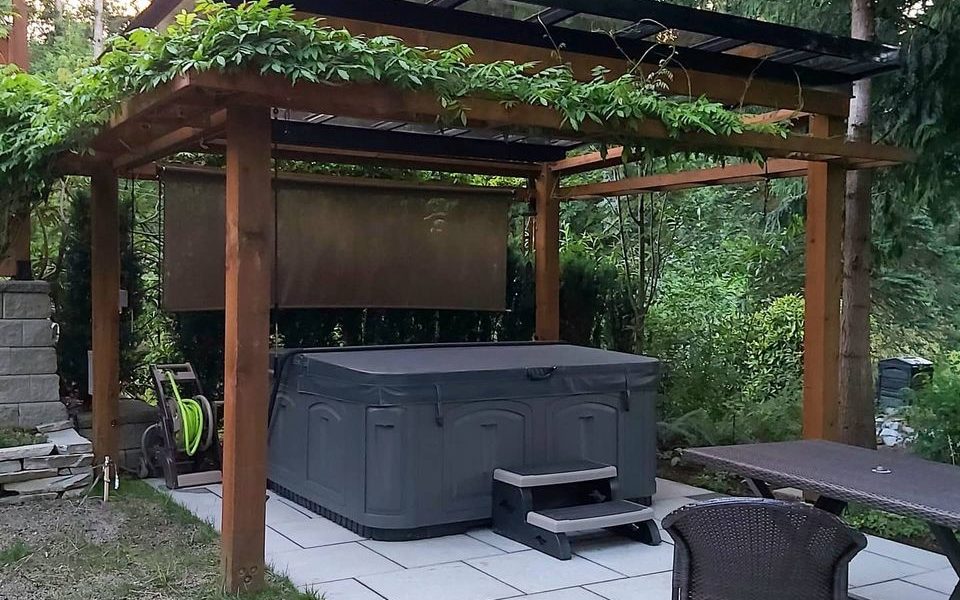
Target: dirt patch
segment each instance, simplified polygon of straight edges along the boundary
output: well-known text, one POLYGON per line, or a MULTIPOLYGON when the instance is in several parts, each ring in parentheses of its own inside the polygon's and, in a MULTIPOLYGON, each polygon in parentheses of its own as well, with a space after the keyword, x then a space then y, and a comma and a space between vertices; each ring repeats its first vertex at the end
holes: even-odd
MULTIPOLYGON (((78 500, 54 500, 12 507, 0 507, 0 600, 137 600, 146 598, 158 600, 225 600, 219 581, 219 537, 214 530, 141 482, 125 482, 120 495, 105 506, 92 497, 81 506, 78 500)), ((298 593, 287 581, 271 576, 269 589, 255 597, 261 600, 299 600, 311 597, 298 593)))

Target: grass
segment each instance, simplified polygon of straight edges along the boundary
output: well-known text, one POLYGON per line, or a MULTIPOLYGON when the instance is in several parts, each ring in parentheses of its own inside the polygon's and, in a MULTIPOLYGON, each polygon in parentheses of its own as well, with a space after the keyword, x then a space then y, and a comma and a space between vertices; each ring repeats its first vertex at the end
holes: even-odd
MULTIPOLYGON (((158 600, 226 600, 237 597, 223 592, 220 585, 219 536, 215 530, 163 495, 141 481, 122 481, 120 491, 112 493, 109 505, 101 506, 95 495, 79 506, 77 500, 42 502, 0 509, 0 540, 11 543, 6 549, 0 547, 0 598, 44 598, 50 600, 119 600, 146 598, 158 600)), ((285 578, 268 571, 266 589, 258 593, 243 596, 244 600, 315 600, 317 596, 300 592, 285 578)))
POLYGON ((10 545, 0 549, 0 567, 4 567, 15 563, 29 556, 32 552, 28 546, 21 540, 16 540, 10 545))
POLYGON ((6 448, 45 442, 46 437, 42 435, 30 430, 20 428, 0 427, 0 448, 6 448))

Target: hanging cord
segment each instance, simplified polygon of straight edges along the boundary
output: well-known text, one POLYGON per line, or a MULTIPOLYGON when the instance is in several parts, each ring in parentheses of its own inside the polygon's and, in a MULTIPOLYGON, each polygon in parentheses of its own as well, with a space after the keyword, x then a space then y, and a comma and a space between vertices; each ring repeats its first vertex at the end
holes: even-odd
POLYGON ((192 398, 182 398, 179 389, 172 371, 167 371, 166 374, 175 398, 181 418, 181 428, 184 450, 188 456, 194 456, 203 438, 204 412, 199 402, 192 398))

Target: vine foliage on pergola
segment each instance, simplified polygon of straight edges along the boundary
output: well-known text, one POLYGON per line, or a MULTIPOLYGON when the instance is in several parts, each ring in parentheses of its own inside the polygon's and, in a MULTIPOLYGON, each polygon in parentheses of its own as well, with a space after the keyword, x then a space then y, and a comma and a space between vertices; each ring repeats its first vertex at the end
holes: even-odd
MULTIPOLYGON (((465 98, 486 98, 510 106, 522 104, 549 107, 560 113, 563 125, 576 130, 589 121, 620 132, 614 141, 631 144, 631 131, 644 120, 657 119, 673 134, 694 131, 722 136, 750 131, 785 136, 785 125, 764 123, 744 124, 739 114, 705 98, 681 98, 665 95, 665 78, 672 76, 664 67, 647 74, 639 63, 631 72, 615 77, 599 66, 588 81, 579 81, 568 66, 541 67, 535 63, 471 62, 472 50, 465 44, 446 49, 411 48, 398 38, 356 36, 347 31, 324 26, 322 20, 297 18, 291 6, 272 6, 268 0, 257 0, 235 6, 202 0, 192 12, 182 12, 165 32, 140 28, 110 41, 98 63, 82 70, 66 83, 54 83, 6 66, 0 85, 0 212, 8 214, 26 211, 45 198, 48 187, 57 176, 56 156, 65 150, 80 150, 108 121, 124 99, 155 88, 185 73, 208 71, 251 71, 282 76, 294 84, 303 81, 333 86, 376 81, 401 90, 426 90, 436 95, 444 123, 466 122, 465 98)), ((0 218, 0 247, 5 246, 5 219, 0 218)))

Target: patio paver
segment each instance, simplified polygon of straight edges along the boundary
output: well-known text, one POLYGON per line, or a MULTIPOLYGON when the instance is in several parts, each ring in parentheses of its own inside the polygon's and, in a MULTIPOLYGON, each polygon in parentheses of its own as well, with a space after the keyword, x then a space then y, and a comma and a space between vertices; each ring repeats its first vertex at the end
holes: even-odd
POLYGON ((407 568, 413 568, 447 563, 469 559, 504 554, 504 552, 490 545, 465 535, 455 535, 442 537, 417 540, 401 543, 368 540, 359 543, 407 568))
POLYGON ((672 573, 660 573, 656 574, 619 580, 586 586, 591 591, 608 600, 670 600, 672 593, 672 573))
POLYGON ((866 600, 948 600, 948 596, 934 591, 899 580, 895 580, 853 589, 851 593, 866 600))
POLYGON ((518 590, 461 562, 417 568, 360 578, 361 582, 388 600, 426 600, 430 599, 483 600, 497 600, 517 596, 518 590))
POLYGON ((535 550, 470 560, 468 564, 528 594, 582 585, 621 578, 621 574, 578 556, 568 561, 562 561, 535 550))
MULTIPOLYGON (((600 531, 573 538, 574 560, 562 562, 498 535, 487 528, 473 530, 464 535, 407 542, 380 542, 364 540, 347 529, 271 493, 267 505, 269 525, 266 534, 267 560, 276 571, 286 572, 297 587, 324 595, 326 600, 486 600, 523 598, 539 600, 671 600, 672 544, 664 533, 664 545, 651 547, 600 531)), ((850 580, 853 594, 868 600, 946 600, 958 581, 944 556, 869 535, 869 547, 852 562, 850 580)), ((220 486, 169 492, 158 479, 149 483, 195 514, 218 527, 220 520, 220 486)), ((681 506, 701 500, 707 491, 659 479, 654 508, 658 520, 681 506), (686 492, 696 497, 675 495, 686 492)))
POLYGON ((269 564, 275 571, 286 574, 297 587, 308 586, 312 584, 403 570, 401 566, 357 543, 349 543, 308 549, 300 549, 269 556, 269 564))

